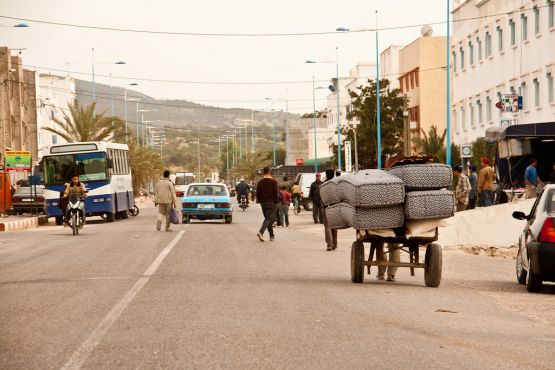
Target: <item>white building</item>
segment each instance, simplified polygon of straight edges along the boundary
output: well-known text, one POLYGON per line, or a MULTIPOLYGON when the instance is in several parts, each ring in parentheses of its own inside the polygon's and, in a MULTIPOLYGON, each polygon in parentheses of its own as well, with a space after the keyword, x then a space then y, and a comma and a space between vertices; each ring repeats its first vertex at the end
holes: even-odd
POLYGON ((38 123, 37 127, 38 133, 38 157, 42 159, 42 147, 65 142, 63 138, 49 131, 45 130, 46 127, 59 128, 53 119, 56 118, 63 121, 63 112, 70 116, 68 106, 74 102, 76 97, 75 88, 75 80, 69 77, 64 78, 50 75, 40 75, 38 83, 37 94, 38 123))
POLYGON ((553 0, 532 0, 512 1, 490 0, 453 0, 453 34, 451 42, 452 84, 451 112, 453 132, 453 141, 457 144, 470 143, 483 136, 487 128, 500 125, 502 120, 507 124, 517 124, 547 122, 553 122, 555 117, 555 105, 553 80, 555 73, 555 39, 554 6, 553 0), (520 94, 523 98, 523 109, 519 112, 502 115, 495 105, 501 98, 501 94, 520 94))
POLYGON ((399 70, 399 52, 405 46, 397 45, 391 45, 383 51, 380 55, 380 79, 387 79, 390 81, 390 85, 391 89, 396 89, 400 88, 398 79, 400 75, 399 70))

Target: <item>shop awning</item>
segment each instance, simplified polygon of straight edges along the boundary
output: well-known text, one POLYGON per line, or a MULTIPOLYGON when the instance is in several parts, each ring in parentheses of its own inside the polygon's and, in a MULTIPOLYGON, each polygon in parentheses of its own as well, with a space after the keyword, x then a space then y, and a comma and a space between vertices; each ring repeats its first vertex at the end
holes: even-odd
POLYGON ((525 124, 515 125, 507 127, 504 134, 504 138, 545 138, 549 137, 551 138, 555 138, 555 122, 541 122, 543 123, 525 124))

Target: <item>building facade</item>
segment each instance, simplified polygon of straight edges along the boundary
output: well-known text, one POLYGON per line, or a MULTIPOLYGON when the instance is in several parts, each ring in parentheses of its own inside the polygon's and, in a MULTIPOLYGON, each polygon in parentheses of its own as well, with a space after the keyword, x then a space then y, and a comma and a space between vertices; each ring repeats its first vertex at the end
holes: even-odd
POLYGON ((427 134, 431 127, 435 126, 440 136, 446 128, 446 47, 446 36, 422 36, 403 48, 399 52, 399 73, 398 82, 402 93, 407 95, 408 103, 412 151, 415 155, 419 150, 412 140, 416 138, 421 138, 423 132, 427 134))
POLYGON ((75 85, 75 80, 70 77, 65 78, 49 75, 39 75, 38 92, 38 158, 42 157, 42 147, 65 142, 63 138, 49 131, 44 128, 59 128, 54 119, 63 121, 64 113, 69 115, 69 111, 68 106, 74 102, 76 98, 75 85))
POLYGON ((391 45, 382 52, 380 54, 380 79, 389 79, 391 89, 399 88, 399 53, 403 46, 399 45, 391 45))
POLYGON ((453 35, 450 46, 452 81, 451 117, 453 130, 453 141, 457 144, 468 144, 485 135, 486 129, 494 126, 555 121, 554 79, 555 73, 555 39, 554 0, 497 1, 493 0, 453 0, 453 35), (505 93, 522 95, 523 109, 513 113, 502 113, 495 105, 505 93))
POLYGON ((33 161, 37 161, 37 120, 36 97, 36 73, 23 68, 21 57, 11 54, 10 48, 4 47, 0 47, 0 143, 1 163, 4 163, 5 151, 30 151, 33 161))

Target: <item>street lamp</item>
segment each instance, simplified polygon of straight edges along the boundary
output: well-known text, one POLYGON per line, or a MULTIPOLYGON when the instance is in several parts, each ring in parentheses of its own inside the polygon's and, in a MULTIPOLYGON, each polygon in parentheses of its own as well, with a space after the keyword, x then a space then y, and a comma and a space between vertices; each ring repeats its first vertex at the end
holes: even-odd
POLYGON ((269 97, 266 97, 265 100, 268 100, 272 102, 272 116, 273 136, 273 167, 276 167, 276 135, 275 118, 274 120, 275 113, 274 106, 274 102, 273 98, 269 97))
POLYGON ((190 144, 197 144, 197 148, 198 166, 198 182, 202 182, 200 181, 201 175, 201 171, 200 167, 201 163, 200 156, 200 140, 198 137, 196 142, 187 142, 190 144))
MULTIPOLYGON (((127 97, 127 88, 124 88, 124 110, 125 130, 125 136, 126 144, 128 141, 128 135, 127 137, 128 131, 128 115, 127 102, 130 101, 138 101, 141 99, 128 100, 127 97)), ((129 86, 136 86, 139 84, 134 82, 132 83, 130 83, 129 86)))
MULTIPOLYGON (((144 117, 142 113, 145 112, 156 112, 159 110, 155 109, 145 109, 141 110, 137 110, 137 122, 138 120, 138 113, 141 112, 141 124, 144 124, 144 117)), ((146 127, 143 127, 142 132, 142 140, 143 146, 145 146, 146 140, 146 127)), ((138 133, 138 125, 137 127, 137 135, 138 133)), ((138 101, 137 103, 137 109, 138 107, 138 101)))
POLYGON ((118 65, 122 65, 126 64, 126 62, 121 60, 120 61, 104 63, 95 63, 94 59, 94 48, 91 49, 92 69, 92 73, 93 93, 93 101, 96 101, 96 93, 95 74, 95 64, 97 65, 102 64, 107 64, 111 65, 113 64, 118 65))
MULTIPOLYGON (((375 13, 376 25, 375 29, 376 35, 376 98, 377 112, 376 116, 377 134, 377 168, 381 169, 382 165, 381 152, 381 118, 380 95, 380 84, 379 61, 379 50, 378 27, 378 12, 376 9, 375 13)), ((351 30, 345 27, 338 27, 335 31, 340 32, 367 31, 370 29, 363 29, 351 30)))
MULTIPOLYGON (((340 113, 339 90, 339 86, 340 82, 339 80, 338 57, 338 47, 336 47, 336 58, 335 62, 336 68, 336 85, 335 89, 330 88, 331 91, 336 93, 336 98, 337 120, 337 131, 338 151, 337 155, 338 163, 338 169, 341 170, 342 166, 341 142, 340 119, 340 113)), ((330 61, 324 61, 306 60, 305 64, 306 63, 312 64, 321 63, 335 63, 330 61)), ((314 84, 314 77, 313 82, 314 84)))

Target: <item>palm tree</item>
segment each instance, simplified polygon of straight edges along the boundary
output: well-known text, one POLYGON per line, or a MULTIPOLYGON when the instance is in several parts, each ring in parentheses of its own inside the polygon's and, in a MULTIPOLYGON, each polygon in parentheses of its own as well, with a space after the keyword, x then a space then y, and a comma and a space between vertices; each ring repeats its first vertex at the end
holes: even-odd
POLYGON ((140 194, 139 192, 141 188, 145 188, 148 180, 152 180, 154 182, 161 176, 163 169, 163 164, 158 151, 154 149, 137 144, 130 140, 129 147, 129 159, 132 172, 133 188, 135 194, 140 194))
POLYGON ((111 117, 105 116, 105 111, 101 113, 95 113, 95 109, 96 103, 94 102, 86 106, 80 106, 76 100, 74 103, 68 105, 69 110, 69 114, 64 110, 62 120, 54 117, 53 120, 59 127, 54 128, 46 127, 44 129, 60 136, 68 142, 77 142, 96 141, 115 140, 123 138, 125 135, 123 128, 125 122, 118 117, 111 117))
POLYGON ((249 153, 230 171, 236 176, 243 177, 249 180, 254 180, 256 174, 256 170, 268 165, 272 162, 267 158, 267 153, 263 152, 257 152, 253 154, 249 153))
POLYGON ((439 158, 441 152, 445 150, 444 146, 445 146, 446 131, 445 129, 442 135, 438 134, 436 126, 431 126, 427 134, 421 129, 422 138, 415 138, 413 141, 423 154, 428 155, 432 155, 439 158))

